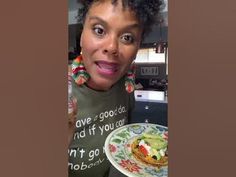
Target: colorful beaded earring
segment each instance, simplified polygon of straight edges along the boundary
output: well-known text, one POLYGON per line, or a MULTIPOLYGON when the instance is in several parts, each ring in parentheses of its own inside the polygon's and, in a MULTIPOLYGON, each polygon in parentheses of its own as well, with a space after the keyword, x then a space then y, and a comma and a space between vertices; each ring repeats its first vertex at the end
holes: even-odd
POLYGON ((135 66, 133 63, 130 68, 126 74, 125 79, 125 86, 126 90, 128 93, 132 93, 134 91, 135 87, 135 66))
POLYGON ((82 85, 83 84, 88 80, 90 76, 89 75, 86 71, 85 67, 82 60, 82 56, 79 56, 73 60, 72 67, 72 76, 75 81, 78 85, 82 85))

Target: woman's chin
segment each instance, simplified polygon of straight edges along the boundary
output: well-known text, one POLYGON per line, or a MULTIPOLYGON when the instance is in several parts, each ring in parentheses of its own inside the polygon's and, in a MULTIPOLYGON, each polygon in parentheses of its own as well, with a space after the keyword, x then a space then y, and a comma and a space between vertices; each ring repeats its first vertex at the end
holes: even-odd
POLYGON ((88 82, 88 86, 93 89, 95 90, 102 91, 106 91, 108 90, 113 86, 114 82, 115 81, 111 81, 107 79, 100 79, 96 81, 93 81, 89 80, 88 82))

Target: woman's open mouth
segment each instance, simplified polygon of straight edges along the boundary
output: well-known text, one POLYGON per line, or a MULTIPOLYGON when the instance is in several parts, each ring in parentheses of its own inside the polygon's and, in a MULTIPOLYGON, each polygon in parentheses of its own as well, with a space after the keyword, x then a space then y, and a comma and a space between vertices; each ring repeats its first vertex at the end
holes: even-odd
POLYGON ((103 75, 107 75, 110 76, 116 74, 116 73, 118 70, 118 64, 114 63, 110 63, 105 61, 98 61, 96 62, 95 62, 97 66, 98 70, 99 73, 103 75))

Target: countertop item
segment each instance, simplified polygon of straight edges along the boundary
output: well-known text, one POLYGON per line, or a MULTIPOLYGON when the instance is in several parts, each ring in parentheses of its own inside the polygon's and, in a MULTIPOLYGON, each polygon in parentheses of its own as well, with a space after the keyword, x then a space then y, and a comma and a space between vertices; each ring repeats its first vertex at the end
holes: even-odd
POLYGON ((164 91, 159 91, 143 90, 135 90, 134 95, 135 93, 135 100, 138 101, 147 102, 145 101, 150 102, 154 102, 167 103, 168 101, 167 102, 167 97, 164 91))

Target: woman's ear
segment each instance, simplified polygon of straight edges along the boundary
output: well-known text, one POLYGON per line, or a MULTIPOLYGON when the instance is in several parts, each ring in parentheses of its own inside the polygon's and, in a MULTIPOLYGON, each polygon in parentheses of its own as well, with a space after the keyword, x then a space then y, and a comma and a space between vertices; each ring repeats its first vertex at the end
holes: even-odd
POLYGON ((80 37, 80 46, 82 49, 82 41, 80 37))
POLYGON ((82 49, 82 42, 83 44, 82 39, 83 31, 80 36, 80 46, 82 49))

